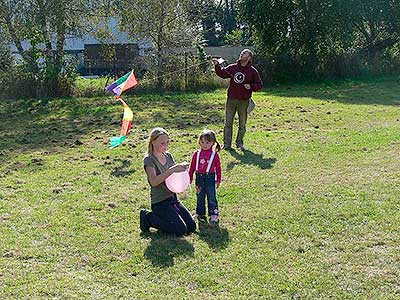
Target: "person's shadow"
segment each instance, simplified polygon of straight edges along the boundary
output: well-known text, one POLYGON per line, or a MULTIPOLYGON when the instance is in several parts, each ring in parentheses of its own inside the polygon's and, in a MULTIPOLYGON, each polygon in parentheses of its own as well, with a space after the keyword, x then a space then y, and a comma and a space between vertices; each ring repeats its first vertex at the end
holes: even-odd
POLYGON ((164 267, 170 267, 174 265, 174 258, 178 256, 190 257, 194 257, 194 249, 193 245, 183 238, 176 237, 172 235, 167 234, 160 232, 150 232, 148 233, 142 233, 141 236, 145 238, 149 236, 151 240, 144 253, 144 257, 149 260, 150 260, 153 266, 164 267))
POLYGON ((264 158, 263 154, 257 154, 249 150, 243 150, 243 154, 236 152, 233 148, 229 153, 238 160, 241 162, 235 162, 235 161, 228 163, 227 168, 227 170, 232 170, 237 164, 242 163, 249 165, 254 165, 259 167, 263 170, 267 169, 271 169, 276 161, 276 158, 264 158))
POLYGON ((112 172, 111 170, 111 175, 117 177, 125 177, 129 176, 135 172, 135 169, 127 169, 131 166, 131 162, 129 160, 123 159, 117 159, 114 161, 118 161, 122 164, 120 166, 116 166, 114 170, 112 172))
POLYGON ((217 222, 217 224, 208 223, 208 224, 199 223, 199 238, 204 241, 208 244, 211 249, 218 250, 223 249, 227 247, 230 241, 229 234, 228 230, 225 228, 220 226, 217 222))

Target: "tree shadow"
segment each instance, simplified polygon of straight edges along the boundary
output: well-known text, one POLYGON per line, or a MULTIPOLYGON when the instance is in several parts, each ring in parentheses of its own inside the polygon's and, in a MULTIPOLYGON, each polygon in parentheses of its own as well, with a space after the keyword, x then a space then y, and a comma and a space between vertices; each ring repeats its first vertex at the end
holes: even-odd
POLYGON ((400 106, 400 97, 398 96, 400 93, 400 77, 376 77, 378 78, 358 79, 350 79, 318 83, 285 85, 269 89, 263 93, 267 96, 274 96, 300 98, 311 98, 328 101, 336 101, 350 104, 385 105, 400 106))
POLYGON ((194 257, 194 249, 193 245, 183 238, 170 235, 160 232, 150 232, 148 233, 142 233, 141 236, 144 237, 150 237, 151 241, 144 252, 144 257, 149 260, 150 260, 153 266, 163 267, 170 267, 174 265, 174 259, 179 256, 188 257, 194 257))
MULTIPOLYGON (((45 151, 53 152, 81 146, 85 147, 88 143, 99 142, 103 143, 109 136, 119 133, 123 109, 121 104, 110 96, 88 98, 71 98, 53 99, 45 101, 39 99, 21 100, 0 100, 0 159, 7 159, 17 152, 45 151)), ((187 95, 183 94, 159 95, 148 95, 126 96, 124 99, 131 108, 134 114, 134 127, 139 124, 146 133, 139 133, 133 131, 130 138, 143 138, 147 133, 146 127, 163 126, 169 129, 191 129, 202 128, 206 124, 223 123, 223 109, 219 109, 202 95, 187 95)))
POLYGON ((111 170, 111 175, 115 177, 126 177, 136 172, 136 171, 137 170, 133 169, 128 170, 128 167, 130 167, 131 163, 129 160, 123 159, 115 159, 115 161, 117 161, 121 162, 121 166, 115 167, 115 168, 112 172, 111 170))
POLYGON ((242 153, 238 153, 233 148, 229 153, 238 160, 239 160, 239 162, 235 162, 235 161, 228 163, 227 168, 227 170, 231 170, 238 164, 244 163, 244 164, 257 166, 263 170, 267 169, 271 169, 276 161, 276 158, 265 158, 264 159, 263 154, 257 154, 249 150, 243 150, 242 153))
POLYGON ((208 224, 200 223, 199 226, 199 238, 204 241, 208 244, 211 249, 218 250, 223 249, 227 247, 230 241, 229 233, 227 229, 223 227, 221 227, 218 223, 216 224, 206 223, 208 224))
POLYGON ((152 124, 160 124, 169 128, 175 128, 179 129, 203 127, 208 124, 219 123, 223 124, 224 118, 224 104, 221 102, 220 104, 212 103, 208 103, 204 101, 205 97, 200 94, 174 93, 176 94, 169 94, 153 95, 151 99, 138 97, 134 99, 134 104, 132 105, 140 110, 147 108, 150 108, 150 116, 152 124))

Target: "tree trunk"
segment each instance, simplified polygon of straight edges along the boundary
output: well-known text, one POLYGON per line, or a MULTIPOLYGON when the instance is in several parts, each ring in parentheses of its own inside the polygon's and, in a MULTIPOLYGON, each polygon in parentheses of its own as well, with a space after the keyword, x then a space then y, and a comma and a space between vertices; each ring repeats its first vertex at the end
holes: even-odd
POLYGON ((11 36, 13 42, 23 59, 28 65, 33 73, 37 74, 39 70, 36 62, 33 57, 28 54, 23 48, 20 40, 12 24, 12 20, 9 18, 10 14, 6 13, 6 22, 8 30, 11 36))
POLYGON ((164 38, 163 29, 165 21, 165 15, 166 11, 165 4, 165 0, 161 0, 160 3, 160 22, 158 31, 157 36, 157 74, 158 80, 157 80, 159 88, 162 88, 164 84, 164 50, 162 45, 163 45, 164 38))

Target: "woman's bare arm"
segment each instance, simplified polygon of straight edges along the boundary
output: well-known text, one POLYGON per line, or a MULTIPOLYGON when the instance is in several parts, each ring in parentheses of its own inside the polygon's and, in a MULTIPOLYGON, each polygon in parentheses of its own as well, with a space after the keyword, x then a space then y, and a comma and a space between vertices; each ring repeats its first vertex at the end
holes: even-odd
POLYGON ((169 169, 162 173, 158 175, 156 175, 156 171, 154 167, 146 166, 146 168, 145 168, 148 180, 151 186, 155 187, 164 182, 166 178, 168 178, 172 173, 177 172, 182 172, 186 170, 188 165, 187 163, 183 163, 181 164, 177 164, 169 168, 169 169))

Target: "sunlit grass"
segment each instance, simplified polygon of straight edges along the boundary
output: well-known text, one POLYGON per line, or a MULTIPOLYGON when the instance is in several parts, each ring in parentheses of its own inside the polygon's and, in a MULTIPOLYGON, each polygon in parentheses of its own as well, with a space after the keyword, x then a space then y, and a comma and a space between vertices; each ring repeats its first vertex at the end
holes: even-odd
MULTIPOLYGON (((363 81, 275 87, 255 94, 256 109, 249 118, 246 145, 249 151, 222 152, 223 182, 217 194, 221 211, 220 228, 202 227, 192 236, 177 238, 155 232, 141 236, 139 228, 139 209, 150 205, 148 184, 143 171, 143 159, 149 131, 156 126, 162 126, 171 132, 170 150, 178 161, 189 160, 197 145, 197 136, 205 126, 214 130, 221 142, 226 90, 204 93, 182 93, 130 95, 125 98, 134 113, 134 126, 127 142, 113 151, 108 148, 108 137, 119 134, 122 106, 109 96, 52 100, 46 104, 38 100, 0 101, 0 295, 2 299, 337 299, 397 299, 400 292, 400 223, 400 87, 395 77, 377 82, 363 81)), ((192 213, 196 209, 194 188, 180 196, 192 213)))

